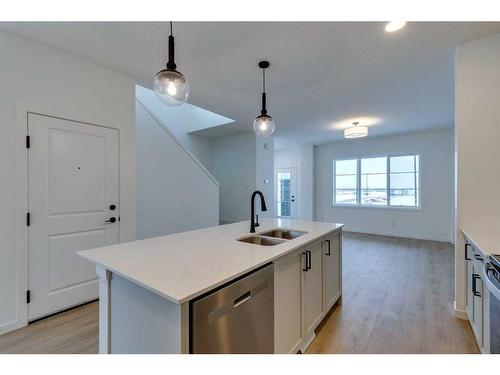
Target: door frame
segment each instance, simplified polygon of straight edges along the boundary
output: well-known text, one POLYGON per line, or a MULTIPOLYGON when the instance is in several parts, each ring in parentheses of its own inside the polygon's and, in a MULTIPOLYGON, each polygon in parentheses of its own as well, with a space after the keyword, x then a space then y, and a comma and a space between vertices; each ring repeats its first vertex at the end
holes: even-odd
POLYGON ((274 187, 275 186, 274 192, 276 213, 277 217, 283 218, 296 219, 298 216, 298 205, 294 204, 292 209, 291 205, 291 214, 289 217, 285 216, 278 216, 278 173, 291 171, 291 187, 294 198, 294 202, 292 203, 297 203, 296 195, 297 195, 297 171, 296 167, 280 167, 275 169, 274 177, 275 181, 274 187))
MULTIPOLYGON (((71 119, 71 114, 62 110, 55 115, 53 106, 43 106, 27 103, 21 103, 17 102, 15 108, 15 174, 16 195, 15 202, 16 211, 15 220, 16 280, 16 317, 12 322, 0 327, 0 334, 1 334, 26 326, 29 322, 28 305, 26 302, 26 292, 29 287, 29 235, 28 228, 26 224, 26 214, 29 208, 29 179, 28 150, 26 147, 26 136, 28 133, 28 120, 29 114, 37 115, 75 122, 90 125, 113 129, 118 131, 118 199, 121 204, 121 168, 122 164, 121 155, 121 146, 122 136, 120 128, 107 126, 99 124, 71 119)), ((120 236, 119 241, 122 242, 122 236, 124 231, 120 230, 120 236)))

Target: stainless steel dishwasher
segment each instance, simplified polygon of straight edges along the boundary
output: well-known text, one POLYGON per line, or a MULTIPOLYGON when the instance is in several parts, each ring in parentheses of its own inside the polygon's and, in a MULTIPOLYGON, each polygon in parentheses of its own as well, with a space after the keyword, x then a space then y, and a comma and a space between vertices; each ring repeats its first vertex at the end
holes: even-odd
POLYGON ((196 299, 190 303, 190 352, 195 354, 208 353, 274 353, 274 282, 273 265, 269 264, 255 271, 243 276, 228 284, 196 299))

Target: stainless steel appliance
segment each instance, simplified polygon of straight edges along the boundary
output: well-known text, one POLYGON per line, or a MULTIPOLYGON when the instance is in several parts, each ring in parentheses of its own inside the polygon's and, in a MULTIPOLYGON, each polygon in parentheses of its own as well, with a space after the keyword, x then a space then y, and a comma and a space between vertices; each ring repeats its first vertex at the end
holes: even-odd
POLYGON ((274 278, 273 265, 269 264, 232 282, 196 299, 190 303, 190 353, 274 353, 274 278))
POLYGON ((483 276, 482 274, 483 285, 487 288, 483 290, 487 295, 484 301, 484 317, 484 345, 486 353, 496 354, 500 354, 500 255, 491 255, 486 263, 484 263, 483 276))

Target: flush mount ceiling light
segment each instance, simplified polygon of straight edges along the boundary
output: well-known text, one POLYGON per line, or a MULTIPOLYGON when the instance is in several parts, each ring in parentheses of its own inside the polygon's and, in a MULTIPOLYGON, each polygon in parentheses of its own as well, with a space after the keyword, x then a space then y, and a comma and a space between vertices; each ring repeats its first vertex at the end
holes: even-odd
POLYGON ((172 32, 172 22, 170 22, 170 34, 168 38, 168 61, 166 65, 166 69, 159 71, 154 78, 154 90, 158 98, 164 103, 171 106, 179 106, 186 102, 189 92, 189 85, 187 80, 183 74, 178 71, 174 59, 174 38, 172 32))
POLYGON ((265 69, 269 68, 270 64, 268 61, 262 61, 257 65, 263 70, 263 81, 262 104, 261 113, 255 120, 253 124, 253 128, 256 135, 260 137, 268 137, 274 132, 275 126, 274 122, 271 116, 267 114, 266 102, 265 77, 265 69))
POLYGON ((386 24, 385 29, 386 32, 394 32, 403 28, 406 24, 406 22, 402 21, 393 21, 386 24))
POLYGON ((366 137, 368 134, 368 127, 366 126, 359 126, 359 122, 354 122, 352 127, 351 127, 344 129, 344 137, 347 138, 357 138, 366 137))

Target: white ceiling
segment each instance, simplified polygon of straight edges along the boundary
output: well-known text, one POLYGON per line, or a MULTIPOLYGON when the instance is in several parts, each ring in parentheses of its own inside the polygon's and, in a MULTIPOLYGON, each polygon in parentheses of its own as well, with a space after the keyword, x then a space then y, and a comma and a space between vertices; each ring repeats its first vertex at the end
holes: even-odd
MULTIPOLYGON (((268 22, 262 23, 240 22, 182 22, 174 24, 177 68, 188 77, 191 88, 190 103, 236 120, 237 122, 202 132, 209 136, 219 136, 241 130, 251 130, 253 120, 260 112, 261 73, 256 63, 263 58, 271 61, 271 67, 268 73, 268 109, 276 123, 275 142, 280 149, 299 143, 323 143, 341 139, 345 120, 360 117, 376 117, 380 122, 370 127, 369 137, 428 129, 452 127, 454 119, 454 49, 459 44, 500 32, 500 23, 410 23, 401 31, 390 34, 384 32, 384 23, 364 22, 268 22)), ((168 23, 127 22, 85 23, 31 23, 4 23, 0 25, 17 34, 58 47, 82 58, 132 77, 142 86, 152 87, 152 76, 165 64, 168 23)))

